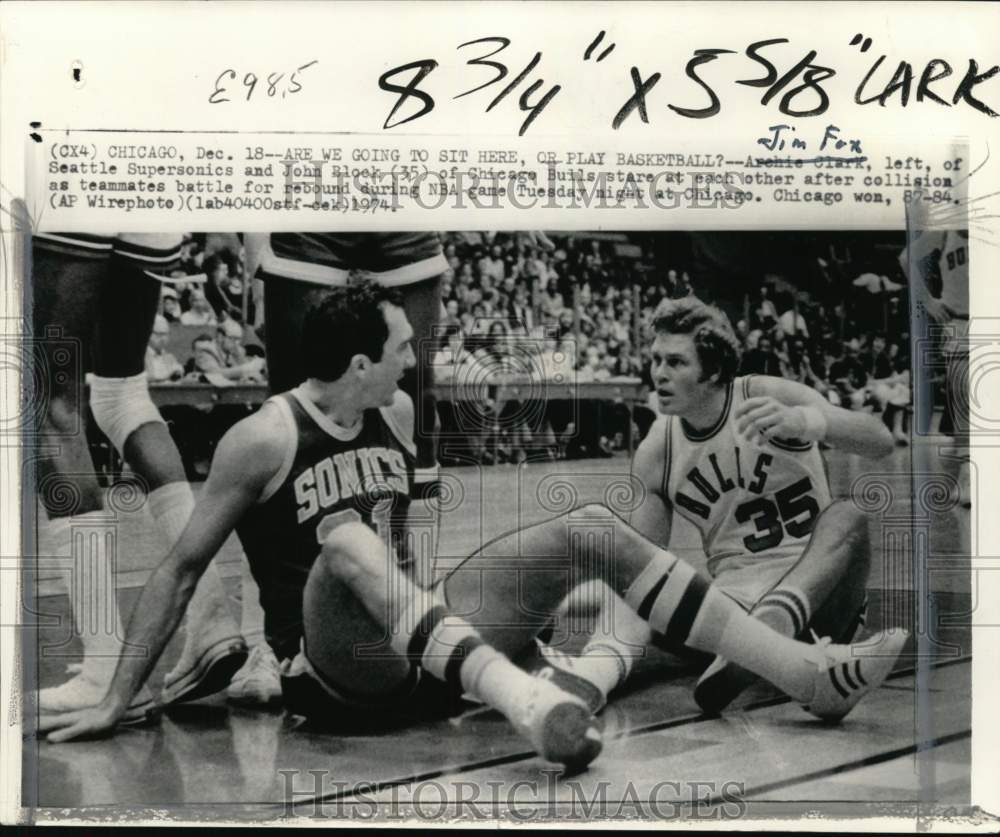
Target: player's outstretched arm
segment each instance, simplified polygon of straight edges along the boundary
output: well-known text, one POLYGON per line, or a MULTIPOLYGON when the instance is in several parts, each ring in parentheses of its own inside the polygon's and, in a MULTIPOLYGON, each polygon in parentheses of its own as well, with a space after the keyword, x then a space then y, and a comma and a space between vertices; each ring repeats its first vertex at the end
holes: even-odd
POLYGON ((666 468, 666 437, 667 417, 660 417, 651 427, 646 437, 637 449, 632 461, 632 477, 644 491, 644 495, 629 517, 628 523, 648 539, 665 548, 670 538, 672 523, 672 507, 668 498, 663 495, 663 481, 666 468))
POLYGON ((775 377, 754 375, 750 380, 749 397, 736 412, 737 431, 749 440, 762 435, 768 438, 791 439, 806 441, 822 441, 839 450, 876 458, 888 455, 895 449, 890 431, 878 417, 862 412, 854 412, 834 406, 818 392, 803 384, 775 377))
POLYGON ((50 743, 109 734, 116 725, 152 669, 181 619, 201 575, 243 514, 256 502, 268 480, 278 472, 284 452, 274 440, 284 438, 268 427, 272 416, 259 413, 235 425, 220 441, 205 488, 185 529, 174 548, 154 571, 144 587, 126 631, 126 645, 147 650, 144 655, 131 655, 120 658, 109 692, 100 704, 88 709, 40 717, 39 733, 47 733, 50 743))

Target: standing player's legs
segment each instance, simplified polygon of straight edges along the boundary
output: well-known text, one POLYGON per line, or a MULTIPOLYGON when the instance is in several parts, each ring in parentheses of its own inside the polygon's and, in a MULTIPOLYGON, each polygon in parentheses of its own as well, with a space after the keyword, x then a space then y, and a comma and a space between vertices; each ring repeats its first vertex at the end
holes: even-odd
MULTIPOLYGON (((124 633, 118 613, 114 584, 115 557, 107 547, 115 540, 86 440, 83 373, 89 365, 94 320, 99 309, 112 247, 111 240, 93 236, 37 236, 32 247, 33 328, 45 372, 35 377, 47 388, 46 410, 41 419, 41 455, 38 461, 38 494, 49 519, 42 529, 42 540, 53 544, 47 551, 60 556, 68 552, 72 559, 71 579, 67 588, 76 632, 83 646, 83 660, 78 674, 61 685, 40 690, 38 697, 40 713, 69 711, 96 704, 106 692, 122 649, 124 633), (65 375, 67 365, 67 359, 77 367, 65 375)), ((152 706, 152 696, 143 688, 129 708, 125 721, 141 720, 152 706)))
POLYGON ((418 477, 417 484, 425 484, 436 480, 437 456, 437 439, 440 429, 440 422, 437 411, 432 362, 438 337, 435 328, 440 321, 442 273, 401 287, 404 310, 414 332, 414 349, 418 364, 404 376, 401 386, 412 398, 416 412, 415 441, 417 453, 417 468, 423 471, 423 480, 418 477))
MULTIPOLYGON (((180 235, 128 235, 117 239, 98 319, 95 371, 91 387, 91 406, 96 421, 131 468, 148 483, 150 510, 163 538, 166 553, 170 551, 183 531, 195 504, 178 450, 149 394, 144 369, 144 358, 162 286, 156 277, 167 273, 179 256, 180 235)), ((246 648, 230 612, 218 570, 211 564, 199 582, 187 611, 186 641, 178 665, 166 675, 163 699, 166 703, 196 699, 224 688, 246 658, 246 648)))
MULTIPOLYGON (((750 614, 784 636, 807 640, 813 632, 819 637, 828 636, 838 643, 849 643, 864 622, 871 558, 866 516, 851 501, 841 500, 830 505, 818 518, 807 546, 798 560, 761 596, 757 584, 768 577, 767 557, 762 557, 759 571, 731 581, 723 574, 716 579, 717 586, 749 610, 750 614)), ((701 708, 710 713, 719 712, 756 679, 752 673, 722 658, 717 658, 700 678, 695 690, 695 698, 701 708)))

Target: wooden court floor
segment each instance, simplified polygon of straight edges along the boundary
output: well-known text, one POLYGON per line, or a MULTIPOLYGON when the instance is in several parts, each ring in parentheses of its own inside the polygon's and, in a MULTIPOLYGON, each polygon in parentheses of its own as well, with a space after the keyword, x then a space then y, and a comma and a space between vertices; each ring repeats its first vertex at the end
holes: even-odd
MULTIPOLYGON (((512 821, 618 818, 659 821, 767 816, 807 816, 821 809, 847 815, 878 815, 969 804, 970 721, 969 554, 975 549, 976 509, 962 509, 949 500, 946 489, 956 465, 941 456, 937 438, 876 463, 838 454, 827 458, 834 496, 853 496, 867 513, 875 555, 870 583, 869 628, 898 625, 912 629, 918 618, 934 626, 919 650, 908 647, 890 680, 837 727, 826 727, 763 684, 750 690, 721 718, 701 717, 690 693, 697 674, 667 655, 652 651, 604 713, 605 750, 586 773, 564 777, 533 755, 500 715, 475 707, 452 719, 379 734, 316 730, 278 711, 259 712, 228 706, 221 695, 169 711, 152 727, 124 729, 110 740, 51 746, 28 733, 24 743, 24 799, 38 805, 40 820, 67 816, 252 820, 279 820, 292 815, 333 824, 350 818, 380 821, 400 816, 477 821, 501 815, 512 821), (915 601, 927 601, 926 611, 918 614, 915 601)), ((628 460, 614 459, 446 470, 452 498, 442 526, 441 555, 458 559, 497 535, 583 502, 627 503, 628 460)), ((127 615, 157 554, 145 510, 120 520, 119 605, 127 615)), ((66 597, 55 594, 42 569, 38 584, 38 648, 61 645, 70 632, 66 597)), ((60 683, 80 650, 72 643, 37 661, 41 686, 60 683)), ((230 540, 216 559, 238 610, 240 549, 230 540)), ((700 567, 705 563, 692 529, 677 525, 671 548, 700 567)), ((154 683, 170 668, 180 648, 179 636, 172 640, 153 677, 154 683)), ((570 618, 561 625, 571 644, 586 626, 586 618, 570 618)))

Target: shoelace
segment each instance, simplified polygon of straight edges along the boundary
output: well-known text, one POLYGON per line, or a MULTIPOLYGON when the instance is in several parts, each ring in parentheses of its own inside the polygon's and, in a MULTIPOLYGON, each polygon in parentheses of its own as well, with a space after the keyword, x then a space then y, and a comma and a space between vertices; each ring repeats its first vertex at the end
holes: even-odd
POLYGON ((820 638, 811 627, 810 632, 816 651, 813 653, 812 660, 821 672, 837 661, 828 653, 828 649, 832 642, 832 638, 828 636, 820 638))
POLYGON ((278 673, 278 667, 277 662, 272 654, 268 653, 268 649, 266 649, 261 646, 255 646, 251 651, 247 666, 246 679, 250 679, 259 674, 274 674, 278 673))

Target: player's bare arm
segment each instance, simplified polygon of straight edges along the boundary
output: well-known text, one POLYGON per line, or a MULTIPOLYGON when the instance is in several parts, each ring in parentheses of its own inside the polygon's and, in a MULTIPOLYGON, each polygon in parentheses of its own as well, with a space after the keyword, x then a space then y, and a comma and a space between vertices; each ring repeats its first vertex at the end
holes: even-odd
POLYGON ((801 383, 770 376, 753 376, 750 380, 749 397, 738 409, 736 415, 738 432, 750 440, 760 434, 770 438, 795 439, 806 441, 822 441, 839 450, 876 458, 886 456, 894 450, 892 435, 880 418, 866 413, 850 411, 833 405, 817 391, 801 383))
POLYGON ((39 732, 48 732, 48 741, 55 742, 106 734, 113 729, 154 666, 181 619, 198 582, 211 560, 241 518, 257 501, 268 482, 279 470, 284 456, 284 435, 276 410, 266 407, 233 427, 220 442, 203 492, 188 524, 175 547, 154 571, 145 585, 126 631, 126 645, 147 649, 146 655, 122 656, 109 691, 102 703, 90 709, 42 717, 39 724, 39 732))
POLYGON ((663 494, 663 481, 666 465, 666 431, 667 417, 660 417, 652 426, 646 437, 637 449, 632 461, 632 476, 641 486, 645 497, 632 513, 628 522, 644 536, 662 546, 667 546, 670 537, 672 522, 672 505, 663 494))

